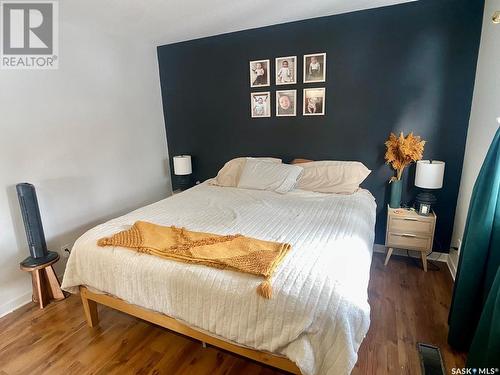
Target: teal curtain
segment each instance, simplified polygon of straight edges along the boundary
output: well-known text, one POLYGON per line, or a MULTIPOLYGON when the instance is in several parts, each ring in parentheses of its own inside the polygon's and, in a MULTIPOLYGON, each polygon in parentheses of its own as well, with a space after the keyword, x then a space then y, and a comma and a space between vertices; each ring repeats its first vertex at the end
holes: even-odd
POLYGON ((497 366, 500 359, 500 337, 499 333, 500 317, 500 296, 498 271, 500 264, 500 129, 498 129, 486 156, 473 189, 462 244, 449 317, 449 329, 448 342, 452 347, 462 350, 469 350, 468 365, 479 367, 497 366))
POLYGON ((476 331, 472 342, 467 360, 467 367, 484 367, 488 368, 500 366, 500 271, 497 271, 497 274, 489 294, 485 305, 476 331))

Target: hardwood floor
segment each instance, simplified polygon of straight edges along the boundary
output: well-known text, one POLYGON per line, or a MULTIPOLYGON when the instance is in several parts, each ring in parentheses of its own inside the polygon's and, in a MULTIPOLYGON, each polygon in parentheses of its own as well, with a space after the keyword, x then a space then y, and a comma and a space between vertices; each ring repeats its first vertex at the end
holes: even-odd
MULTIPOLYGON (((0 375, 23 374, 232 374, 253 374, 270 375, 283 373, 251 361, 211 347, 203 348, 200 343, 108 308, 100 307, 100 326, 92 330, 86 326, 79 296, 72 296, 64 301, 51 304, 43 310, 39 310, 37 305, 30 304, 0 319, 0 375)), ((369 297, 372 308, 370 330, 359 351, 359 360, 352 374, 421 374, 416 342, 425 342, 439 346, 448 371, 453 367, 464 367, 464 353, 453 352, 446 344, 448 310, 451 298, 451 278, 443 263, 439 264, 442 270, 425 272, 410 259, 393 257, 387 267, 383 266, 383 254, 375 254, 372 264, 369 297)))
POLYGON ((371 322, 369 331, 358 353, 358 360, 352 375, 369 374, 421 374, 420 361, 416 344, 420 342, 431 344, 440 348, 447 373, 454 367, 464 367, 466 354, 457 352, 450 348, 447 343, 448 326, 447 321, 452 292, 452 279, 445 263, 435 263, 440 267, 440 271, 432 271, 430 265, 428 272, 423 272, 420 261, 404 257, 392 257, 387 266, 383 265, 384 254, 375 254, 372 263, 369 288, 369 300, 371 308, 371 322))

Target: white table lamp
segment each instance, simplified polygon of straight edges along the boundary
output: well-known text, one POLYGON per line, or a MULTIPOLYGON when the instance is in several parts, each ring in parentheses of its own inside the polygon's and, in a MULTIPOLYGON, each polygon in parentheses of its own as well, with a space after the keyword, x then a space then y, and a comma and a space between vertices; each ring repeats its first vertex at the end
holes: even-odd
POLYGON ((192 186, 191 181, 192 168, 191 155, 180 155, 173 157, 173 162, 174 174, 176 177, 176 185, 180 190, 184 190, 192 186))
POLYGON ((178 156, 174 156, 173 158, 174 170, 174 174, 177 175, 189 175, 192 173, 192 169, 191 156, 189 155, 180 155, 178 156))
POLYGON ((418 205, 418 213, 422 215, 429 215, 431 210, 431 205, 435 204, 437 200, 430 190, 438 189, 442 188, 445 166, 445 162, 441 161, 427 160, 417 161, 415 179, 415 186, 424 189, 416 197, 416 201, 418 205))

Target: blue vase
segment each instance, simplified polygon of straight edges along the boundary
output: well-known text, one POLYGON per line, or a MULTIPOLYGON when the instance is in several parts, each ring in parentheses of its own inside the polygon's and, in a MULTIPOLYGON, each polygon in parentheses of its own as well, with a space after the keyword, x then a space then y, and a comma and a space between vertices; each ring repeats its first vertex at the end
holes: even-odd
POLYGON ((389 204, 390 208, 400 208, 402 192, 402 180, 395 180, 390 183, 391 190, 390 193, 390 202, 389 204))

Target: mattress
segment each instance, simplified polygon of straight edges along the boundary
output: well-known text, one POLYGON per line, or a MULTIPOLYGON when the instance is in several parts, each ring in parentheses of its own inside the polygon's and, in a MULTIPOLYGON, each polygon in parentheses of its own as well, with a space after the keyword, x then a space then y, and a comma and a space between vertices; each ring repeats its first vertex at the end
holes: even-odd
POLYGON ((295 190, 286 194, 265 191, 213 186, 206 182, 191 189, 97 226, 87 232, 76 241, 68 261, 62 284, 64 290, 77 294, 80 284, 107 293, 139 306, 163 313, 217 336, 241 345, 286 356, 298 365, 303 374, 349 374, 357 361, 357 351, 369 328, 370 312, 367 295, 373 244, 376 206, 373 196, 365 189, 351 195, 325 194, 295 190), (163 225, 176 225, 190 230, 222 234, 241 234, 261 239, 291 243, 292 249, 272 276, 273 298, 268 300, 259 296, 255 291, 262 279, 256 276, 198 265, 187 264, 143 254, 122 247, 98 247, 96 243, 98 239, 128 228, 139 219, 163 225))

